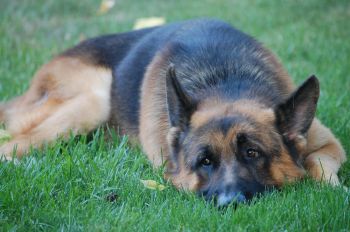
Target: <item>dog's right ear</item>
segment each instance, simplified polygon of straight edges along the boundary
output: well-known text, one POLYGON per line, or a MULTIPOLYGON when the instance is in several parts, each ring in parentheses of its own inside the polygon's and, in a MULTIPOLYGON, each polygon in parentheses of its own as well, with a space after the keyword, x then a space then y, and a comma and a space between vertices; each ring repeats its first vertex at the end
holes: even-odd
POLYGON ((167 173, 168 177, 175 175, 180 171, 180 144, 181 138, 184 132, 189 125, 191 116, 196 109, 196 104, 194 100, 188 95, 181 85, 176 75, 176 71, 173 65, 170 65, 167 71, 166 76, 166 94, 167 106, 168 118, 170 126, 169 131, 167 136, 167 140, 169 147, 169 162, 167 165, 167 173))
POLYGON ((183 131, 189 124, 191 116, 196 109, 196 104, 194 100, 190 98, 190 97, 185 91, 178 80, 176 74, 175 66, 171 65, 170 66, 167 71, 166 78, 166 89, 167 105, 170 127, 175 127, 183 131))

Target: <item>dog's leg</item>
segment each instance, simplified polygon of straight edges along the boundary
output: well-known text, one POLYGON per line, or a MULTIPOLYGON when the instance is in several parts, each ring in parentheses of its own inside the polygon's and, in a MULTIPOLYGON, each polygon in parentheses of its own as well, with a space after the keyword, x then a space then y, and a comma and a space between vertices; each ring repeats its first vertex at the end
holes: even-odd
POLYGON ((35 75, 33 80, 28 90, 22 95, 14 98, 6 102, 0 102, 0 123, 5 123, 9 121, 14 121, 13 118, 19 115, 23 112, 27 114, 34 105, 39 105, 40 99, 43 99, 45 96, 44 89, 42 85, 46 84, 41 81, 44 77, 40 72, 41 70, 45 70, 46 65, 44 65, 42 69, 35 75))
POLYGON ((27 132, 15 136, 11 141, 0 147, 0 153, 5 155, 5 156, 10 159, 14 148, 16 148, 16 156, 20 158, 31 146, 36 147, 40 147, 43 143, 53 141, 58 136, 67 137, 72 131, 74 135, 88 132, 94 129, 107 120, 108 116, 108 105, 109 103, 92 94, 83 94, 61 104, 52 114, 38 125, 27 132))
POLYGON ((317 180, 322 181, 328 182, 334 185, 339 185, 339 181, 337 173, 342 163, 346 162, 346 157, 345 152, 340 144, 329 129, 324 126, 316 119, 315 119, 310 129, 308 134, 307 145, 307 154, 308 154, 305 158, 305 166, 307 170, 311 177, 317 180))
POLYGON ((41 92, 33 94, 41 97, 34 101, 26 96, 26 104, 23 104, 23 100, 13 104, 18 106, 13 109, 8 108, 6 126, 13 137, 8 143, 4 144, 0 147, 0 154, 5 155, 6 159, 11 159, 13 151, 16 147, 16 156, 21 157, 31 146, 36 147, 40 147, 43 143, 52 141, 58 136, 66 137, 71 131, 76 134, 91 131, 107 120, 110 112, 110 91, 112 79, 111 70, 99 67, 92 66, 83 62, 76 58, 64 57, 59 57, 43 67, 38 73, 33 81, 31 88, 41 92))
POLYGON ((7 131, 13 136, 15 136, 26 133, 39 124, 51 114, 56 110, 63 101, 64 100, 51 98, 49 99, 43 99, 41 103, 28 105, 23 107, 21 107, 15 110, 11 110, 11 113, 7 113, 6 126, 7 131))
POLYGON ((26 94, 21 95, 23 96, 19 96, 12 99, 6 102, 0 102, 0 123, 4 123, 8 120, 5 119, 9 118, 8 114, 10 114, 8 113, 14 110, 12 109, 15 109, 17 104, 24 99, 26 94))

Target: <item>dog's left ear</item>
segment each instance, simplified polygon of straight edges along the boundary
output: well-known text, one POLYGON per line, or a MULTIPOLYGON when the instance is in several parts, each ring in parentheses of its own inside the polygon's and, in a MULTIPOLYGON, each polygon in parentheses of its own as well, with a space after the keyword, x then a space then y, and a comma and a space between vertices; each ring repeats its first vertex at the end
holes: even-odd
POLYGON ((190 98, 190 97, 185 91, 178 80, 176 74, 175 67, 171 64, 167 71, 166 78, 166 88, 167 104, 170 126, 178 128, 182 130, 188 126, 190 119, 191 115, 192 115, 196 108, 196 104, 194 100, 190 98))
POLYGON ((313 120, 314 119, 320 90, 319 89, 319 81, 315 76, 311 76, 283 103, 278 106, 275 111, 276 115, 277 122, 277 126, 284 137, 288 141, 293 141, 302 136, 304 137, 309 129, 313 120))

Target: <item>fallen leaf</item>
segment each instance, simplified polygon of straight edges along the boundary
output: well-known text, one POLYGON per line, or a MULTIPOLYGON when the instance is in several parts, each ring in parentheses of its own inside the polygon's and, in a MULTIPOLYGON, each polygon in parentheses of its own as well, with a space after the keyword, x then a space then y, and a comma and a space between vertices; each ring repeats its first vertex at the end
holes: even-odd
POLYGON ((79 42, 81 42, 85 40, 86 40, 87 36, 86 38, 86 35, 81 33, 79 36, 79 42))
POLYGON ((163 190, 166 188, 165 186, 153 180, 140 180, 141 182, 144 186, 144 187, 149 189, 162 191, 163 190))
POLYGON ((99 8, 97 12, 100 15, 105 14, 107 12, 115 5, 115 1, 113 0, 102 0, 102 1, 99 8))
POLYGON ((152 17, 148 18, 141 18, 137 19, 134 25, 133 29, 135 30, 150 27, 157 26, 165 24, 166 21, 165 18, 161 17, 152 17))
POLYGON ((5 130, 0 129, 0 145, 10 140, 11 139, 11 135, 5 130))

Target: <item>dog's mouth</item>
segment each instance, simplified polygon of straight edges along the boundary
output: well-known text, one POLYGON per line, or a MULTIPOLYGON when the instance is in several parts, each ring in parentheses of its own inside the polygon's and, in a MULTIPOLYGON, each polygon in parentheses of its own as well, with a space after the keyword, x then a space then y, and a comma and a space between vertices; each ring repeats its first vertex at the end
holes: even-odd
POLYGON ((206 190, 198 193, 198 195, 204 199, 208 202, 213 202, 216 206, 220 208, 222 207, 226 207, 230 205, 236 205, 249 202, 253 197, 253 194, 249 193, 245 193, 237 191, 238 192, 233 191, 229 192, 215 192, 213 193, 208 190, 206 190))
POLYGON ((252 202, 253 198, 259 198, 273 191, 277 190, 279 190, 274 187, 266 187, 264 191, 260 192, 240 191, 212 191, 207 189, 198 192, 198 196, 202 198, 206 201, 212 203, 219 208, 225 208, 229 206, 233 206, 236 209, 238 205, 245 204, 249 204, 252 202))

